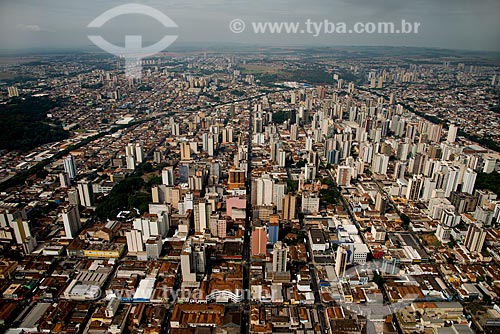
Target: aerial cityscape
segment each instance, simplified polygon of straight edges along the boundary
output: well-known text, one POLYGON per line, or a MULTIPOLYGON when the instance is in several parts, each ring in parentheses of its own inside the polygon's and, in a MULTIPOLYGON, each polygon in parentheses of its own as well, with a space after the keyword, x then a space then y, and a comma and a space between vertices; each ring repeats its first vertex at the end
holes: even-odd
POLYGON ((131 60, 100 50, 0 52, 0 333, 154 334, 267 333, 306 334, 406 333, 443 334, 500 333, 500 53, 404 46, 224 46, 175 47, 131 60))

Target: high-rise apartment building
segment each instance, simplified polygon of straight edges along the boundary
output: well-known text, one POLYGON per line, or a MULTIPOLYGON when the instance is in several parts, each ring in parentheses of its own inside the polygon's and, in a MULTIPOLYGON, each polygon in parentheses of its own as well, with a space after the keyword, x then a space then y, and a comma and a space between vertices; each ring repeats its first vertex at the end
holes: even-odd
POLYGON ((88 181, 82 181, 80 182, 79 182, 77 187, 79 195, 80 203, 81 205, 86 207, 90 207, 94 205, 94 195, 92 185, 92 183, 88 181))
POLYGON ((181 160, 187 161, 185 160, 191 160, 191 151, 189 143, 185 142, 181 142, 180 145, 180 150, 181 160))
POLYGON ((352 173, 352 168, 349 166, 339 166, 337 172, 337 174, 336 181, 339 186, 350 186, 351 177, 352 173))
POLYGON ((447 140, 448 143, 453 143, 455 142, 458 130, 458 129, 454 124, 450 124, 448 131, 447 140))
POLYGON ((288 253, 288 246, 280 241, 279 241, 274 244, 273 251, 273 262, 272 264, 273 268, 273 272, 277 272, 279 273, 286 272, 287 257, 288 253))
POLYGON ((65 210, 62 214, 62 216, 66 237, 72 239, 76 237, 78 232, 81 227, 80 216, 78 208, 76 205, 72 205, 65 210))
POLYGON ((168 186, 174 186, 174 171, 173 166, 169 166, 162 169, 162 184, 168 186))
POLYGON ((142 234, 140 230, 134 229, 125 232, 127 243, 128 252, 134 254, 144 251, 143 240, 142 234))
POLYGON ((265 255, 266 253, 267 236, 266 229, 265 227, 256 227, 254 231, 252 231, 251 243, 252 245, 251 250, 251 254, 254 255, 265 255))
POLYGON ((467 193, 469 194, 473 194, 475 184, 477 176, 477 173, 473 170, 469 168, 467 168, 467 169, 464 173, 461 192, 467 193))
POLYGON ((486 235, 486 230, 479 224, 470 224, 467 232, 464 243, 465 247, 471 252, 481 252, 483 247, 486 235))
POLYGON ((77 173, 75 161, 73 156, 71 155, 69 155, 64 158, 63 163, 65 172, 67 173, 70 179, 70 180, 74 180, 76 177, 77 173))
POLYGON ((338 247, 336 252, 335 267, 335 272, 338 278, 342 278, 344 275, 348 259, 348 255, 347 250, 343 247, 338 247))
POLYGON ((290 193, 282 197, 282 214, 283 220, 292 220, 296 218, 296 196, 292 195, 290 193))

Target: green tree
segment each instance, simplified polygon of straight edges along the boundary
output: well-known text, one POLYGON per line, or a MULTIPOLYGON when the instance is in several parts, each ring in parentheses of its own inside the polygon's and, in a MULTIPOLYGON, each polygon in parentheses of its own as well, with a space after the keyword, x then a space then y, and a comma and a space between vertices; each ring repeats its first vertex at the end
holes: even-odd
POLYGON ((374 272, 373 282, 376 283, 379 288, 380 289, 382 290, 383 289, 383 285, 385 282, 385 281, 384 277, 379 274, 378 272, 374 272))
POLYGON ((457 243, 453 236, 450 236, 450 240, 447 244, 447 245, 449 248, 453 248, 457 246, 457 243))
POLYGON ((283 111, 277 111, 279 112, 274 112, 272 116, 273 122, 276 124, 280 124, 284 123, 284 121, 288 119, 288 114, 290 113, 283 111))
POLYGON ((147 162, 143 164, 143 171, 146 173, 150 173, 154 170, 152 164, 149 162, 147 162))
MULTIPOLYGON (((117 213, 122 210, 136 208, 143 212, 147 211, 147 203, 149 203, 151 197, 150 193, 142 191, 145 186, 145 181, 140 177, 133 176, 126 178, 117 184, 107 196, 97 205, 95 213, 98 218, 103 219, 116 217, 117 213)), ((150 191, 149 187, 146 191, 150 191)))
POLYGON ((410 218, 405 214, 403 212, 401 215, 400 213, 400 218, 402 221, 402 227, 406 230, 408 230, 411 222, 410 218))
POLYGON ((161 184, 162 183, 162 179, 161 176, 155 175, 154 175, 150 177, 147 182, 147 186, 150 187, 161 184))
POLYGON ((288 179, 286 180, 287 186, 287 191, 291 193, 293 193, 297 191, 298 189, 298 181, 296 180, 288 179))
POLYGON ((15 99, 6 104, 0 106, 0 149, 15 150, 29 150, 43 144, 69 138, 69 132, 63 129, 60 123, 46 117, 52 108, 62 106, 62 100, 52 100, 47 97, 27 97, 24 99, 15 99))
POLYGON ((300 160, 296 163, 296 168, 301 168, 306 166, 306 161, 302 159, 300 160))
POLYGON ((478 173, 477 176, 475 186, 476 189, 485 189, 490 190, 497 194, 499 197, 500 195, 500 173, 496 172, 491 172, 493 173, 478 173))

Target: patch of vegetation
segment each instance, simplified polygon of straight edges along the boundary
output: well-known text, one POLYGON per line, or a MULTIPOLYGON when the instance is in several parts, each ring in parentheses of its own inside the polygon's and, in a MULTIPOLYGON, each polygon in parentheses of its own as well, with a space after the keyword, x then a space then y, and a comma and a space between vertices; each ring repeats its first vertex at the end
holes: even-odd
POLYGON ((492 111, 496 113, 500 114, 500 106, 491 106, 490 109, 490 111, 492 111))
POLYGON ((325 202, 328 204, 337 204, 341 203, 341 194, 338 188, 331 179, 327 178, 326 178, 322 180, 322 184, 324 184, 328 185, 328 189, 321 189, 320 192, 320 198, 325 202))
POLYGON ((304 82, 312 84, 332 84, 333 79, 330 74, 323 69, 319 67, 315 66, 310 67, 291 70, 287 70, 276 72, 266 72, 258 71, 253 73, 257 79, 259 79, 262 83, 266 84, 284 81, 289 81, 304 82))
POLYGON ((162 177, 157 175, 153 175, 148 179, 147 184, 148 187, 152 187, 153 186, 162 184, 162 177))
POLYGON ((61 105, 59 101, 53 101, 46 97, 40 97, 36 98, 31 97, 24 99, 15 99, 10 104, 0 105, 0 149, 15 150, 21 150, 26 151, 34 148, 40 145, 69 138, 69 132, 65 131, 61 125, 53 122, 47 118, 47 113, 54 108, 61 105))
POLYGON ((453 236, 450 236, 450 240, 447 244, 447 245, 449 248, 453 248, 457 246, 458 245, 456 241, 453 236))
POLYGON ((281 111, 277 111, 279 112, 274 112, 272 116, 273 122, 276 124, 280 124, 284 123, 284 121, 289 119, 289 112, 281 111))
POLYGON ((230 91, 231 94, 237 96, 239 96, 240 97, 245 95, 245 92, 243 91, 238 90, 234 89, 230 91))
POLYGON ((373 282, 376 283, 380 290, 381 289, 382 291, 385 280, 378 272, 374 272, 373 282))
POLYGON ((410 225, 411 220, 410 219, 406 214, 400 214, 400 218, 402 221, 402 227, 406 230, 408 230, 410 225))
POLYGON ((365 81, 365 79, 363 75, 357 74, 347 69, 339 69, 335 71, 339 74, 339 78, 340 78, 347 82, 353 82, 357 85, 362 85, 365 81))
POLYGON ((306 166, 307 161, 302 159, 300 160, 296 163, 296 168, 301 168, 306 166))
POLYGON ((81 88, 90 89, 98 89, 103 87, 103 83, 102 82, 98 82, 96 83, 85 83, 81 85, 81 88))
POLYGON ((478 173, 477 176, 475 186, 476 189, 485 189, 493 191, 495 193, 500 196, 500 173, 496 172, 491 172, 493 173, 478 173))
POLYGON ((302 242, 305 237, 306 236, 304 231, 294 228, 290 225, 286 225, 283 229, 280 230, 279 235, 279 240, 283 241, 285 244, 290 245, 296 245, 301 242, 302 242))
POLYGON ((287 185, 287 192, 292 193, 296 192, 298 189, 298 180, 287 179, 286 181, 287 185))
POLYGON ((96 208, 96 216, 101 219, 114 218, 122 210, 130 210, 137 208, 142 214, 148 210, 148 205, 151 199, 151 194, 143 190, 146 184, 142 178, 137 176, 133 176, 125 179, 120 182, 114 187, 110 193, 96 208))

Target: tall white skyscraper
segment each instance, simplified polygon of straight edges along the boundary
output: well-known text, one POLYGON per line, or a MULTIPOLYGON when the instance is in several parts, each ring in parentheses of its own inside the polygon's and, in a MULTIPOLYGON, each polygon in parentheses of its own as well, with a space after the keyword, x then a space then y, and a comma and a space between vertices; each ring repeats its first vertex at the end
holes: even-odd
POLYGON ((458 187, 458 185, 460 170, 459 168, 455 166, 451 166, 448 170, 448 176, 446 181, 445 194, 446 197, 449 197, 451 193, 452 192, 456 191, 458 187))
POLYGON ((174 173, 173 166, 169 166, 162 169, 162 184, 168 186, 173 186, 174 184, 174 173))
POLYGON ((313 180, 316 178, 316 172, 317 170, 315 165, 311 163, 307 163, 305 166, 304 170, 304 174, 305 178, 306 181, 313 180))
POLYGON ((149 259, 158 259, 161 254, 163 244, 161 236, 156 235, 158 236, 153 236, 148 239, 145 243, 146 252, 148 260, 149 259))
POLYGON ((133 143, 129 143, 126 148, 126 156, 133 156, 135 158, 136 151, 135 149, 135 145, 133 143))
POLYGON ((144 242, 152 236, 160 235, 161 237, 165 236, 168 231, 168 215, 157 214, 159 215, 150 215, 149 218, 136 218, 133 222, 133 228, 137 230, 141 231, 143 240, 144 242))
POLYGON ((440 222, 435 233, 438 240, 442 242, 449 242, 452 228, 460 223, 460 215, 455 214, 455 212, 451 209, 444 209, 441 214, 440 222))
POLYGON ((486 235, 486 230, 479 224, 471 224, 468 229, 464 243, 465 247, 471 252, 481 252, 483 247, 486 235))
POLYGON ((273 202, 276 207, 277 211, 281 212, 282 210, 282 199, 286 191, 286 187, 287 187, 285 183, 278 183, 273 185, 273 202))
POLYGON ((79 182, 77 187, 81 205, 86 207, 90 207, 94 205, 94 195, 92 185, 92 183, 88 181, 82 181, 80 182, 79 182))
POLYGON ((205 246, 198 240, 192 238, 187 240, 184 244, 183 249, 181 253, 181 261, 182 281, 182 286, 198 286, 197 279, 197 274, 205 273, 206 267, 206 257, 205 246))
POLYGON ((307 137, 306 140, 306 148, 305 146, 306 151, 311 151, 313 146, 313 139, 311 137, 307 137))
POLYGON ((138 142, 135 146, 135 154, 136 160, 139 164, 140 163, 144 162, 144 151, 143 146, 139 143, 138 142))
POLYGON ((351 177, 352 173, 352 168, 349 166, 339 166, 337 172, 337 174, 336 181, 339 186, 350 186, 351 177))
POLYGON ((390 156, 378 153, 374 155, 372 162, 372 169, 374 173, 379 174, 385 175, 387 172, 389 161, 389 157, 390 156))
POLYGON ((19 244, 23 244, 28 238, 32 236, 30 228, 28 221, 20 219, 11 220, 8 225, 13 229, 15 238, 17 243, 19 244))
POLYGON ((465 171, 463 178, 462 188, 462 192, 473 194, 473 192, 477 175, 477 173, 473 170, 469 168, 465 171))
POLYGON ((280 167, 285 167, 286 161, 286 151, 282 150, 284 149, 279 149, 277 153, 277 159, 279 168, 280 167))
POLYGON ((60 183, 61 188, 66 188, 70 186, 71 185, 69 177, 67 173, 65 172, 61 173, 59 173, 59 177, 60 183))
POLYGON ((136 161, 134 156, 127 156, 126 159, 126 165, 127 169, 131 170, 135 170, 136 161))
POLYGON ((454 124, 450 124, 448 131, 447 140, 447 142, 452 143, 454 143, 456 139, 458 129, 454 124))
POLYGON ((400 143, 398 146, 397 156, 400 161, 406 161, 407 159, 410 147, 410 144, 408 143, 400 143))
POLYGON ((204 201, 200 201, 200 202, 194 205, 194 215, 195 231, 197 232, 201 232, 203 233, 209 226, 210 215, 212 210, 212 205, 204 201))
POLYGON ((319 197, 308 192, 303 192, 302 195, 301 211, 305 214, 317 213, 319 210, 320 199, 319 197))
POLYGON ((9 87, 8 88, 8 96, 9 98, 14 97, 18 97, 19 95, 19 93, 17 88, 13 86, 9 87))
POLYGON ((286 272, 287 257, 288 253, 288 249, 287 245, 282 243, 281 241, 277 241, 274 245, 273 250, 273 272, 286 272))
POLYGON ((77 174, 75 161, 73 156, 71 155, 67 155, 69 156, 65 157, 63 163, 65 172, 67 173, 70 179, 70 180, 74 180, 76 178, 76 174, 77 174))
POLYGON ((181 160, 189 160, 191 159, 190 155, 191 151, 189 143, 185 142, 181 142, 180 145, 181 160))
POLYGON ((208 136, 207 143, 207 152, 209 156, 214 156, 214 136, 213 134, 209 134, 208 136))
POLYGON ((261 205, 271 205, 273 200, 273 181, 268 175, 264 175, 260 178, 256 179, 254 185, 256 192, 256 205, 260 206, 261 205))
POLYGON ((79 230, 81 228, 80 217, 79 211, 77 206, 73 205, 69 207, 62 213, 62 216, 65 232, 67 238, 71 238, 72 239, 76 237, 79 230))
POLYGON ((180 135, 180 128, 179 124, 175 123, 172 126, 172 135, 175 137, 180 135))
POLYGON ((336 274, 338 278, 342 278, 344 275, 347 263, 348 258, 347 260, 348 255, 347 251, 344 247, 340 246, 341 247, 338 247, 336 252, 335 269, 336 274))
POLYGON ((208 138, 209 134, 206 132, 202 134, 202 147, 204 151, 208 151, 208 138))
POLYGON ((126 148, 126 163, 127 169, 131 170, 135 170, 136 160, 136 146, 131 143, 129 143, 126 148))
POLYGON ((134 229, 125 232, 127 243, 128 252, 131 253, 143 252, 144 251, 143 240, 142 234, 140 230, 134 229))
POLYGON ((291 124, 290 136, 290 140, 295 141, 298 139, 298 126, 297 124, 293 124, 292 126, 291 124))

